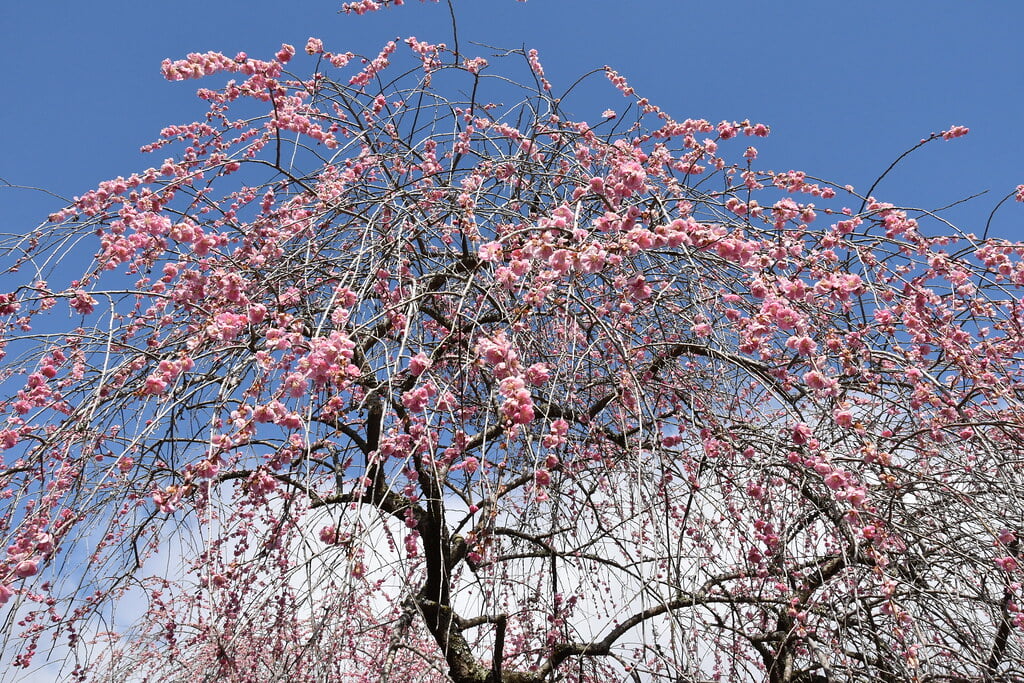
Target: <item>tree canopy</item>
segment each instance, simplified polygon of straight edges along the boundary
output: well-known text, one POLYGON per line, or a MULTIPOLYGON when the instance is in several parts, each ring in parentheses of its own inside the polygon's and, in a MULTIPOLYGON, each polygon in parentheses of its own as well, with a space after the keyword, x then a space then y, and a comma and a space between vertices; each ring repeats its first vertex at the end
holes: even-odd
MULTIPOLYGON (((8 547, 0 568, 5 647, 20 668, 63 656, 67 677, 81 680, 426 681, 979 680, 1024 676, 1019 542, 1022 520, 1024 246, 962 232, 935 214, 890 203, 842 183, 760 168, 755 142, 770 131, 758 122, 672 118, 609 67, 586 77, 607 79, 611 109, 589 124, 572 116, 572 91, 548 82, 536 51, 461 50, 410 38, 363 58, 311 39, 302 50, 286 44, 268 60, 206 52, 162 65, 168 80, 203 78, 204 119, 165 128, 147 151, 167 158, 147 170, 103 183, 27 234, 7 238, 0 301, 3 387, 0 531, 8 547)), ((921 144, 967 134, 955 125, 921 144)), ((379 8, 366 0, 346 6, 356 14, 379 8)))

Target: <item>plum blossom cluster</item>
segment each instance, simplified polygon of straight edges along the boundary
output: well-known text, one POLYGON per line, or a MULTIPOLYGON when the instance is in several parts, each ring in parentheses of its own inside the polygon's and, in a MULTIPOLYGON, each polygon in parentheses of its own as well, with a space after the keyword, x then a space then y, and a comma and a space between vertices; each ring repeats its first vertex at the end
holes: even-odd
MULTIPOLYGON (((239 53, 232 59, 220 53, 211 51, 206 53, 191 53, 184 59, 173 61, 169 59, 164 60, 161 67, 164 77, 173 81, 196 79, 222 72, 237 73, 248 75, 259 74, 263 76, 273 78, 281 75, 281 61, 264 61, 251 59, 244 53, 239 53)), ((294 48, 288 50, 286 45, 281 52, 289 58, 294 52, 294 48)))
MULTIPOLYGON (((357 0, 350 2, 344 2, 341 10, 345 13, 352 13, 358 15, 374 12, 389 6, 401 6, 405 4, 405 0, 357 0)), ((439 0, 429 0, 435 3, 439 0)), ((527 0, 516 0, 520 2, 524 2, 527 0)), ((426 3, 428 0, 419 0, 426 3)))
POLYGON ((194 366, 194 361, 187 356, 176 360, 161 360, 153 373, 146 378, 142 392, 146 394, 158 395, 164 393, 182 373, 191 370, 194 366))
POLYGON ((506 335, 502 332, 490 337, 481 337, 477 342, 475 349, 477 356, 489 367, 492 374, 498 382, 498 394, 505 399, 501 406, 501 414, 513 424, 526 424, 533 421, 535 415, 530 386, 542 386, 549 377, 549 371, 543 363, 534 364, 525 369, 521 367, 518 355, 506 335))

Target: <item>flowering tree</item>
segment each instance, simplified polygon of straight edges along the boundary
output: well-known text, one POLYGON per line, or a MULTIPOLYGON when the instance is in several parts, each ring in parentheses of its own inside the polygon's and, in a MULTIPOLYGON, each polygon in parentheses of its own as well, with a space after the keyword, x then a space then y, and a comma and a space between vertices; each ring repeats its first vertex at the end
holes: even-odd
MULTIPOLYGON (((210 105, 203 121, 166 128, 148 150, 172 155, 155 168, 101 184, 27 236, 9 240, 1 308, 4 351, 0 529, 8 550, 0 562, 5 648, 18 668, 63 655, 73 679, 365 681, 720 680, 979 680, 1024 676, 1021 558, 1024 411, 1023 246, 962 234, 927 212, 903 209, 797 172, 758 171, 748 140, 769 134, 761 123, 673 119, 606 69, 627 110, 590 124, 570 117, 533 51, 483 57, 410 38, 365 60, 309 40, 303 57, 287 44, 269 61, 209 53, 163 63, 168 80, 230 75, 198 95, 210 105)), ((967 133, 956 126, 927 140, 967 133)))

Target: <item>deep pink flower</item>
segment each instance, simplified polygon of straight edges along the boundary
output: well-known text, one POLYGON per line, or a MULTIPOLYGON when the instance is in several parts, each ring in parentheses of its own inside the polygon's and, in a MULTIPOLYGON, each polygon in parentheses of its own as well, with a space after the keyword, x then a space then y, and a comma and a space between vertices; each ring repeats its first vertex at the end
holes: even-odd
POLYGON ((1002 570, 1006 572, 1011 572, 1017 569, 1019 565, 1017 561, 1014 557, 1007 556, 996 558, 994 561, 996 565, 1002 570))

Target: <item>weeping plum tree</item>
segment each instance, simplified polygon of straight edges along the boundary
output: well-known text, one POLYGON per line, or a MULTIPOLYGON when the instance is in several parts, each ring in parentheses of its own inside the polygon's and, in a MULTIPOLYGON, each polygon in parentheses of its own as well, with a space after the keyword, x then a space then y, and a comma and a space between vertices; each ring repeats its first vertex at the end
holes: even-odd
MULTIPOLYGON (((148 150, 167 159, 141 173, 103 183, 29 234, 6 241, 3 320, 0 602, 4 603, 4 651, 15 670, 62 658, 62 676, 77 680, 367 681, 937 681, 1023 677, 1021 578, 1024 307, 1024 247, 959 232, 927 212, 905 209, 801 173, 758 170, 752 140, 769 132, 759 123, 675 119, 632 90, 615 70, 602 71, 625 114, 607 110, 592 124, 570 116, 571 92, 555 93, 534 51, 476 55, 410 38, 364 60, 309 40, 302 55, 286 44, 271 60, 206 53, 162 65, 167 79, 207 78, 205 119, 166 128, 148 150)), ((956 126, 927 140, 966 133, 956 126)))

